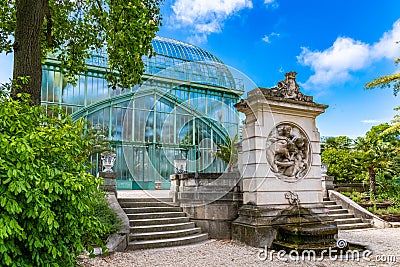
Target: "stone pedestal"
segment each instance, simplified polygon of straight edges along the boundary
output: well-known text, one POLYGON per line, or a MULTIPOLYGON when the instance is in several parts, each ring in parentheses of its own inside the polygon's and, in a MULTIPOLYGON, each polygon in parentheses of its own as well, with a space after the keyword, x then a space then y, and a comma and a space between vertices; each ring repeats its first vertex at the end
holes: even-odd
POLYGON ((231 239, 231 222, 237 218, 238 210, 242 203, 242 195, 239 189, 239 184, 240 176, 238 172, 233 173, 203 173, 175 174, 170 176, 171 180, 171 188, 170 195, 175 201, 179 203, 185 213, 189 215, 191 221, 195 222, 197 226, 201 227, 203 232, 208 232, 210 238, 223 239, 231 239))
POLYGON ((322 181, 323 193, 323 197, 329 197, 329 190, 334 190, 334 177, 332 176, 328 176, 324 175, 326 176, 322 176, 322 181))
POLYGON ((244 242, 250 245, 259 247, 269 246, 276 234, 276 226, 286 222, 293 215, 288 212, 295 205, 302 208, 298 211, 305 213, 294 216, 313 218, 318 221, 326 218, 323 206, 323 193, 321 179, 320 137, 315 120, 318 115, 324 112, 327 106, 315 103, 312 98, 301 93, 295 79, 296 73, 288 73, 285 80, 278 83, 278 87, 269 89, 259 88, 249 91, 247 99, 235 105, 238 110, 246 115, 246 122, 243 129, 241 149, 239 155, 239 167, 243 181, 243 201, 244 205, 239 211, 239 217, 233 224, 233 239, 244 242))
POLYGON ((98 175, 104 179, 104 183, 100 186, 101 189, 107 192, 113 192, 117 197, 116 183, 117 173, 113 172, 99 172, 98 175))

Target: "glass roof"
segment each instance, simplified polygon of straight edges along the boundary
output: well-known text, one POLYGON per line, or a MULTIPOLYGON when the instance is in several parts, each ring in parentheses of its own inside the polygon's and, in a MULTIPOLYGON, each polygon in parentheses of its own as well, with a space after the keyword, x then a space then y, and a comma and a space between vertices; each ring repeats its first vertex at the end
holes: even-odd
MULTIPOLYGON (((151 41, 156 55, 152 57, 143 56, 143 61, 145 65, 145 74, 155 76, 178 80, 204 84, 243 91, 243 82, 239 79, 235 79, 227 66, 219 59, 207 51, 197 46, 176 40, 157 36, 151 41)), ((107 53, 103 52, 95 54, 90 58, 86 60, 87 64, 98 67, 107 67, 107 53)))
POLYGON ((198 61, 207 62, 211 61, 212 62, 222 63, 223 62, 207 51, 196 46, 176 40, 171 39, 157 36, 152 41, 155 52, 160 55, 169 56, 187 61, 191 61, 198 62, 198 61))

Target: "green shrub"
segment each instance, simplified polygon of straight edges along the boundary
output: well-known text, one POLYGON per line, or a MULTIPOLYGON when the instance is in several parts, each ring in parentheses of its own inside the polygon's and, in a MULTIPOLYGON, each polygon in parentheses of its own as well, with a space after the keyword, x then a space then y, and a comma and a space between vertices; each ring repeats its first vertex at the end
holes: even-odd
POLYGON ((335 177, 335 183, 356 183, 361 182, 366 179, 365 173, 361 167, 356 164, 356 154, 352 151, 348 149, 343 149, 329 148, 324 150, 321 154, 321 160, 328 165, 327 175, 335 177))
POLYGON ((392 214, 400 214, 400 209, 399 207, 389 206, 388 208, 382 209, 378 209, 375 207, 367 207, 366 209, 371 212, 375 214, 381 215, 392 214))
POLYGON ((96 200, 100 180, 87 172, 88 168, 87 154, 90 149, 90 140, 83 138, 86 124, 81 120, 74 123, 69 117, 61 116, 46 116, 42 107, 30 106, 26 96, 20 96, 18 101, 11 100, 3 92, 0 96, 0 266, 74 266, 78 255, 83 252, 84 248, 94 242, 99 242, 99 238, 104 236, 107 230, 98 216, 93 204, 96 200))
POLYGON ((392 176, 387 174, 383 172, 379 172, 376 177, 377 183, 379 185, 377 188, 377 200, 381 202, 384 201, 388 201, 388 200, 393 202, 393 206, 400 207, 400 186, 399 181, 397 176, 392 176))
MULTIPOLYGON (((105 242, 109 235, 109 234, 117 232, 122 226, 122 221, 118 217, 116 213, 110 208, 106 196, 105 192, 101 191, 97 191, 94 195, 94 200, 92 204, 96 216, 98 217, 105 228, 105 232, 98 237, 105 242)), ((90 242, 90 240, 87 241, 90 242)))

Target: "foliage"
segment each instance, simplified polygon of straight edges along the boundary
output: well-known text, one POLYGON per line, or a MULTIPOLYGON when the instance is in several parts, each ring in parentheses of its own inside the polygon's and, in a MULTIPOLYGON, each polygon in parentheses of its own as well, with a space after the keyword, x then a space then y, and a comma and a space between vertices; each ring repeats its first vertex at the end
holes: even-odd
POLYGON ((374 200, 376 196, 376 173, 383 171, 394 171, 397 166, 398 158, 397 147, 398 149, 400 140, 398 135, 394 134, 390 134, 382 135, 383 132, 391 126, 386 123, 374 126, 367 132, 365 137, 358 137, 355 141, 355 146, 357 154, 357 162, 367 171, 368 171, 370 183, 370 194, 371 200, 374 200))
POLYGON ((365 202, 365 199, 368 198, 367 194, 364 192, 353 191, 351 192, 345 192, 347 193, 346 196, 347 196, 353 200, 355 202, 360 203, 365 202))
POLYGON ((377 201, 381 202, 385 201, 389 201, 393 202, 393 206, 398 207, 400 207, 400 181, 398 176, 394 176, 389 173, 385 172, 381 172, 377 174, 377 184, 379 185, 377 188, 377 201))
POLYGON ((365 175, 363 171, 359 165, 357 165, 356 156, 355 152, 352 149, 353 144, 353 140, 348 137, 344 136, 340 136, 338 137, 331 137, 326 139, 324 143, 323 150, 321 154, 322 162, 326 163, 328 167, 327 175, 334 176, 336 182, 348 183, 355 182, 360 182, 365 179, 365 175))
POLYGON ((334 149, 341 150, 349 150, 351 149, 353 144, 353 140, 350 138, 346 136, 339 136, 337 137, 329 137, 324 140, 324 142, 321 142, 321 152, 325 151, 326 150, 334 148, 334 149))
POLYGON ((238 151, 236 145, 236 144, 238 140, 238 135, 236 134, 232 140, 229 136, 225 136, 226 144, 217 144, 218 148, 218 149, 214 154, 226 163, 228 164, 228 171, 232 171, 232 168, 237 164, 238 158, 238 151))
MULTIPOLYGON (((161 17, 159 13, 159 6, 162 0, 133 0, 129 1, 117 0, 103 0, 91 1, 87 0, 67 1, 54 1, 48 0, 31 2, 32 7, 26 12, 38 12, 31 16, 18 17, 17 9, 22 10, 23 1, 5 0, 0 2, 0 52, 19 52, 24 47, 18 46, 24 40, 18 40, 18 21, 25 23, 24 27, 33 27, 33 23, 27 21, 29 17, 38 18, 42 22, 37 33, 32 28, 32 35, 21 37, 40 40, 40 48, 43 61, 48 53, 54 53, 61 62, 61 67, 69 82, 76 81, 77 74, 87 71, 85 61, 95 52, 106 51, 108 59, 108 68, 107 79, 112 87, 127 88, 141 82, 141 76, 144 71, 144 65, 142 61, 142 55, 152 56, 154 52, 151 43, 161 23, 161 17)), ((28 59, 32 55, 27 51, 22 51, 28 59)), ((21 73, 17 76, 27 76, 21 73)), ((40 87, 35 89, 40 91, 40 87)))
MULTIPOLYGON (((396 96, 400 90, 400 73, 396 73, 394 74, 388 75, 384 75, 378 78, 375 78, 373 81, 366 83, 366 89, 373 89, 377 87, 384 88, 389 88, 393 85, 393 94, 396 96)), ((400 61, 400 57, 395 59, 395 64, 398 64, 400 61)), ((396 42, 399 44, 400 42, 396 42)))
POLYGON ((400 207, 394 206, 389 206, 388 208, 384 209, 379 209, 374 206, 372 207, 367 207, 366 209, 371 212, 375 214, 381 215, 392 214, 400 214, 400 207))
POLYGON ((376 175, 377 184, 378 184, 377 188, 376 203, 393 203, 389 207, 385 208, 378 208, 375 206, 367 208, 370 211, 374 213, 379 215, 392 214, 400 214, 400 180, 399 176, 394 176, 391 174, 384 171, 376 175))
MULTIPOLYGON (((384 88, 390 88, 393 84, 393 93, 396 97, 400 90, 400 73, 396 73, 394 74, 388 75, 384 75, 378 78, 377 78, 370 82, 366 83, 366 89, 373 89, 377 87, 384 88)), ((396 133, 400 133, 400 115, 398 114, 397 113, 392 121, 392 126, 385 130, 384 134, 398 132, 396 133)), ((400 61, 400 57, 399 57, 394 60, 395 64, 398 64, 400 61)), ((394 109, 398 111, 399 111, 400 107, 398 107, 394 109)), ((398 41, 397 44, 400 44, 400 41, 398 41)))
POLYGON ((0 164, 0 266, 74 266, 76 256, 80 254, 86 246, 94 242, 101 242, 100 237, 104 236, 109 229, 102 222, 97 215, 93 203, 98 202, 98 187, 100 180, 87 173, 87 153, 91 143, 83 137, 86 126, 82 120, 74 122, 69 117, 61 116, 46 116, 42 107, 38 106, 29 106, 29 96, 20 95, 18 101, 10 99, 8 95, 0 91, 0 164))
MULTIPOLYGON (((400 134, 400 114, 395 114, 393 119, 392 119, 390 127, 385 130, 382 134, 384 135, 389 134, 400 134)), ((393 110, 400 111, 400 105, 399 107, 397 107, 393 110)))
MULTIPOLYGON (((118 231, 122 227, 122 223, 115 212, 110 208, 107 200, 107 196, 104 191, 96 190, 93 194, 93 198, 91 204, 94 210, 95 215, 98 217, 105 228, 105 231, 98 236, 105 242, 110 233, 114 233, 118 231)), ((92 240, 88 239, 84 241, 88 245, 92 240)))

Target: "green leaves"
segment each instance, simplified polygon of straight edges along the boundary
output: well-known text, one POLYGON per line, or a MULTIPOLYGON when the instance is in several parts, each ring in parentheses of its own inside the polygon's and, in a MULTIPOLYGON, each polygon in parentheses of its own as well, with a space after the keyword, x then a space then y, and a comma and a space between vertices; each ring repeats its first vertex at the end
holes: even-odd
MULTIPOLYGON (((101 242, 100 238, 108 232, 110 228, 105 227, 96 213, 95 204, 104 199, 104 195, 100 196, 97 187, 101 181, 86 172, 89 164, 86 151, 90 151, 90 142, 84 137, 85 127, 83 121, 74 122, 68 117, 62 115, 50 117, 44 115, 43 107, 29 106, 29 98, 22 97, 18 101, 12 100, 3 94, 0 98, 0 266, 74 266, 76 257, 83 251, 84 247, 93 242, 101 242)), ((102 208, 108 208, 106 204, 102 208)))
POLYGON ((228 164, 228 171, 231 171, 233 166, 237 164, 238 158, 238 152, 236 146, 235 146, 238 140, 238 135, 236 134, 232 140, 229 136, 225 136, 226 144, 217 144, 218 148, 218 151, 214 152, 217 157, 218 157, 226 163, 228 164))
POLYGON ((11 1, 7 0, 9 1, 0 1, 0 51, 3 51, 7 53, 11 52, 13 48, 12 46, 13 42, 13 35, 15 27, 16 20, 15 19, 15 11, 14 7, 15 1, 11 1))
POLYGON ((363 169, 357 163, 357 154, 349 148, 348 149, 344 148, 328 147, 321 153, 321 157, 322 161, 328 165, 328 175, 335 177, 335 181, 339 183, 358 182, 362 181, 366 177, 363 174, 363 169))
MULTIPOLYGON (((400 90, 400 73, 396 73, 394 74, 388 75, 384 75, 380 77, 374 79, 373 81, 366 83, 366 89, 373 89, 377 87, 384 88, 389 88, 393 86, 393 93, 396 97, 400 90)), ((398 64, 400 61, 400 57, 394 60, 395 64, 398 64)), ((397 42, 398 45, 400 42, 397 42)))
POLYGON ((396 74, 386 75, 382 76, 378 78, 376 78, 372 81, 366 84, 366 88, 368 89, 372 89, 377 87, 384 88, 389 88, 393 86, 393 93, 396 97, 400 89, 400 73, 394 73, 396 74))
MULTIPOLYGON (((31 62, 43 62, 49 53, 56 54, 67 82, 74 84, 78 74, 87 72, 86 61, 94 53, 107 52, 109 70, 106 77, 111 87, 128 88, 140 83, 145 68, 141 56, 146 55, 152 56, 153 52, 151 42, 159 28, 161 21, 159 6, 162 0, 134 0, 130 1, 120 0, 103 0, 55 1, 51 0, 39 1, 32 1, 28 10, 24 9, 29 16, 16 17, 16 10, 22 10, 23 2, 12 0, 2 0, 0 4, 0 52, 14 52, 14 41, 20 44, 24 42, 26 38, 34 42, 40 43, 40 53, 33 54, 28 50, 17 50, 30 59, 25 62, 24 66, 31 62), (36 25, 38 29, 28 36, 20 36, 14 33, 22 31, 16 29, 17 25, 23 29, 29 29, 33 27, 34 21, 28 21, 28 17, 37 18, 41 24, 36 25)), ((13 88, 16 92, 28 92, 32 95, 39 96, 36 100, 37 105, 40 101, 40 83, 35 83, 31 91, 25 86, 19 89, 13 88)), ((31 73, 32 81, 40 80, 41 68, 31 73)), ((23 75, 27 72, 21 70, 17 63, 14 72, 23 75)))
POLYGON ((400 147, 400 135, 396 132, 386 132, 390 128, 390 124, 382 124, 374 126, 367 132, 365 137, 359 137, 354 140, 344 136, 328 138, 321 146, 323 149, 321 156, 323 162, 328 164, 328 175, 335 176, 336 181, 341 182, 346 182, 361 181, 367 177, 367 173, 373 171, 377 173, 381 171, 386 171, 391 169, 399 163, 399 155, 397 151, 400 147))

